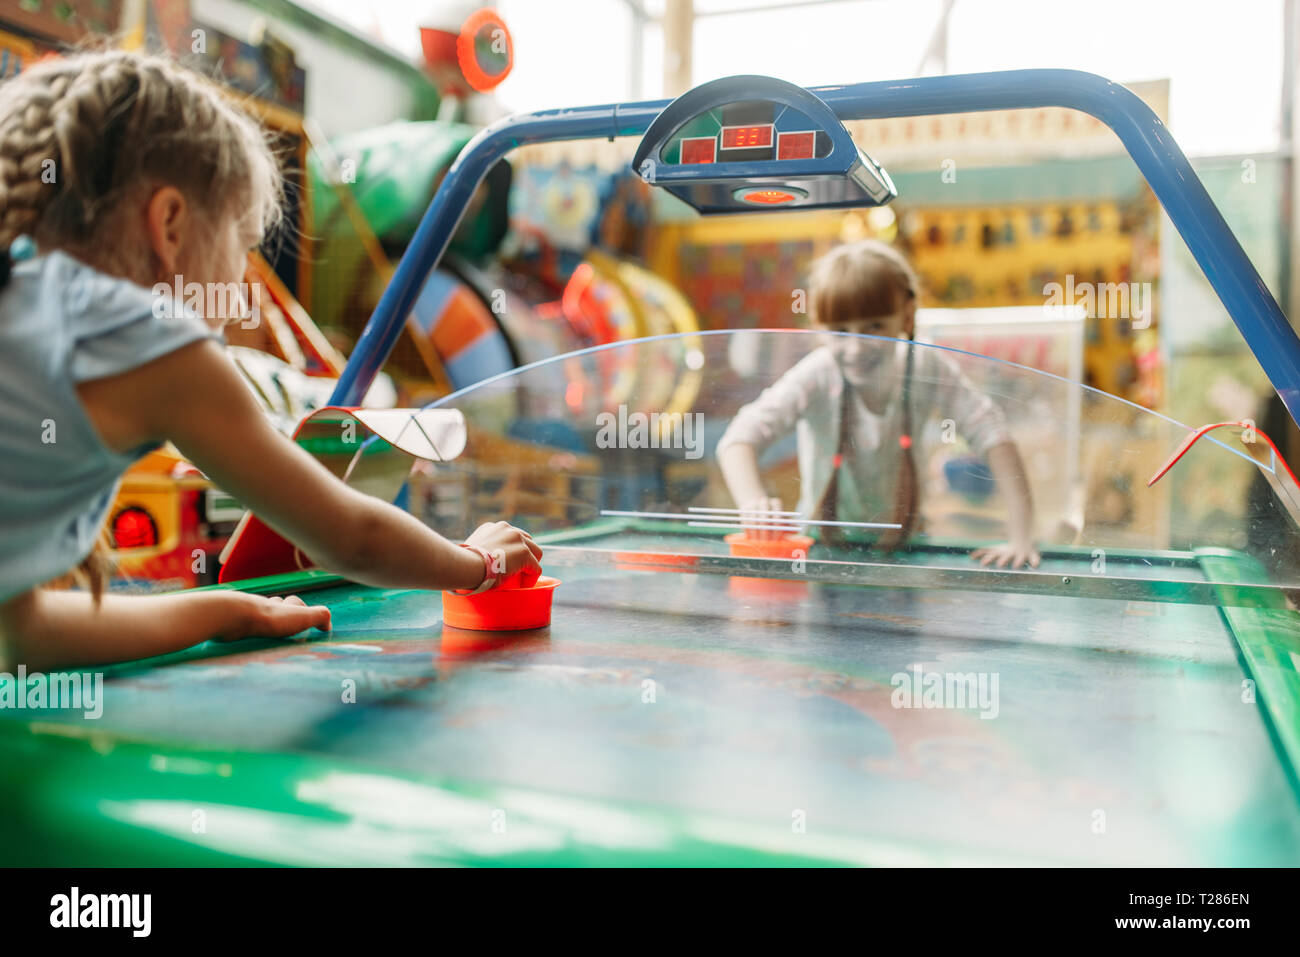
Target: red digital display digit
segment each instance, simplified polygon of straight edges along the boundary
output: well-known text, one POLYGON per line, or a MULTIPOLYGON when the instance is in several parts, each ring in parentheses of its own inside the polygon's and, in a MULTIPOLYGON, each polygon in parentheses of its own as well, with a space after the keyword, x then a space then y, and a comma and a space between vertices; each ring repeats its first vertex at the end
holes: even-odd
POLYGON ((769 124, 750 126, 734 126, 722 128, 722 149, 727 150, 771 147, 773 143, 773 126, 769 124))
POLYGON ((694 137, 692 138, 683 138, 681 141, 680 164, 709 164, 715 162, 716 156, 716 137, 694 137))
POLYGON ((777 159, 782 160, 812 159, 815 155, 815 145, 816 135, 815 131, 780 132, 778 140, 777 159))

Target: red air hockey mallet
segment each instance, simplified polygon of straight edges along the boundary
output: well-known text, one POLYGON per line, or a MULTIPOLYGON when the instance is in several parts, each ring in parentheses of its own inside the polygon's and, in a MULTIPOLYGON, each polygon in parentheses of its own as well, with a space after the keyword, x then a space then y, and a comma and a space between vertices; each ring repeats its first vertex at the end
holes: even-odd
POLYGON ((553 592, 561 582, 557 579, 541 575, 538 569, 525 569, 506 578, 488 591, 475 595, 458 594, 452 591, 443 591, 443 619, 445 624, 454 628, 473 631, 508 631, 531 630, 546 627, 550 624, 553 592))

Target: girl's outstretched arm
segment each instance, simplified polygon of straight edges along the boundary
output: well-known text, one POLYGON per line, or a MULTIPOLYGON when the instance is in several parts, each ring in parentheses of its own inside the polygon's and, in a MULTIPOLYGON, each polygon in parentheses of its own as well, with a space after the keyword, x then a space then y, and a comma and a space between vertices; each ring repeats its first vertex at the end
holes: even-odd
MULTIPOLYGON (((377 586, 439 589, 476 587, 485 575, 483 557, 441 537, 405 511, 348 487, 302 449, 275 430, 262 413, 235 366, 215 342, 206 341, 187 346, 125 374, 81 385, 81 397, 105 438, 118 448, 131 448, 150 440, 170 439, 206 475, 320 565, 356 581, 377 586)), ((482 526, 471 539, 499 558, 500 571, 509 574, 526 567, 538 567, 541 550, 524 532, 503 523, 482 526)))
POLYGON ((149 657, 176 651, 210 639, 230 640, 248 637, 287 637, 310 628, 330 628, 330 610, 320 606, 310 608, 294 597, 282 600, 231 591, 196 592, 153 596, 104 595, 96 608, 89 593, 35 588, 0 606, 0 635, 6 670, 24 664, 30 671, 46 671, 149 657))
POLYGON ((818 349, 806 356, 737 412, 717 446, 716 457, 726 484, 750 536, 765 539, 781 538, 783 533, 771 527, 774 517, 769 513, 784 511, 784 506, 779 498, 771 496, 764 487, 759 462, 763 450, 795 429, 797 422, 826 397, 828 376, 834 374, 834 360, 826 350, 818 349))
POLYGON ((1037 567, 1041 559, 1033 541, 1033 509, 1032 494, 1022 459, 1014 442, 1007 440, 992 447, 986 455, 997 486, 1001 491, 1007 508, 1009 542, 974 550, 972 555, 986 565, 1016 568, 1022 565, 1037 567))

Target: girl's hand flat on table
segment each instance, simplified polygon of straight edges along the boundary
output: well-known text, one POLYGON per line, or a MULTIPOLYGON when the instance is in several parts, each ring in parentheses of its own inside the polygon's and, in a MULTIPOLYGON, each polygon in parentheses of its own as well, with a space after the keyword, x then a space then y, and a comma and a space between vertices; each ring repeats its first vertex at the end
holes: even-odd
POLYGON ((980 548, 973 551, 970 555, 984 566, 996 565, 996 567, 1016 569, 1023 565, 1036 568, 1040 565, 1041 555, 1032 543, 1014 543, 1006 542, 980 548))
POLYGON ((230 635, 223 635, 221 640, 227 641, 250 637, 287 638, 311 628, 327 631, 331 628, 331 611, 325 606, 309 606, 298 596, 281 597, 277 596, 269 597, 232 593, 248 603, 245 628, 230 635))

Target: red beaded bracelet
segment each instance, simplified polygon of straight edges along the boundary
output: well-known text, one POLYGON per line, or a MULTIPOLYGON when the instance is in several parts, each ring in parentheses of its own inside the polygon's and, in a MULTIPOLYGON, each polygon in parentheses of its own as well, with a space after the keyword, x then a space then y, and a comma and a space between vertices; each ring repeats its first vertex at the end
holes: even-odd
POLYGON ((464 596, 472 596, 485 592, 498 585, 498 576, 494 568, 494 562, 490 553, 485 549, 479 546, 467 543, 459 543, 461 547, 477 552, 482 558, 484 562, 484 579, 475 589, 452 589, 453 594, 464 596))

